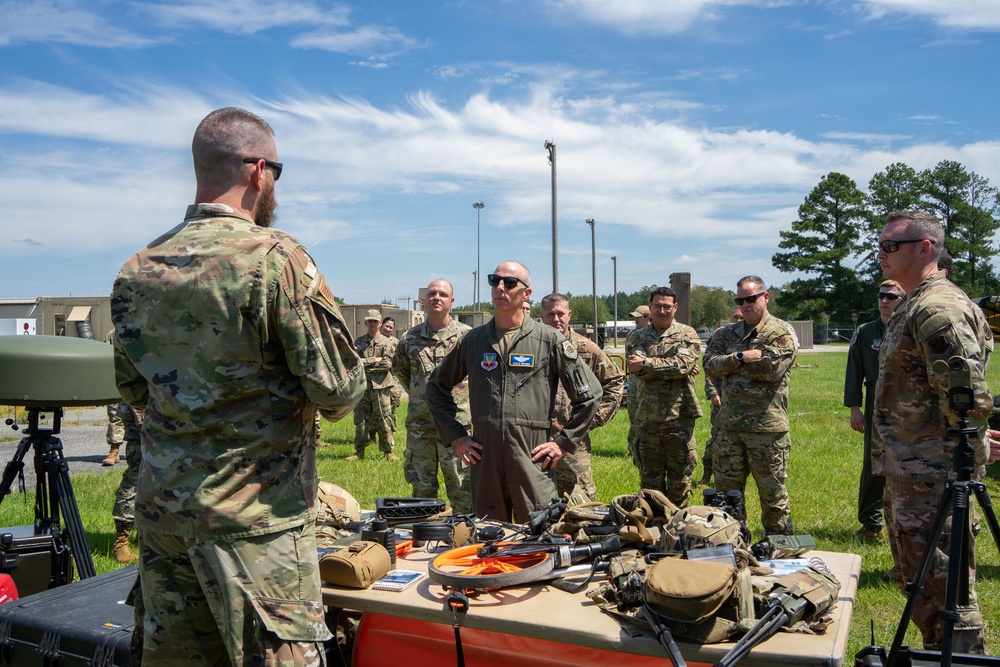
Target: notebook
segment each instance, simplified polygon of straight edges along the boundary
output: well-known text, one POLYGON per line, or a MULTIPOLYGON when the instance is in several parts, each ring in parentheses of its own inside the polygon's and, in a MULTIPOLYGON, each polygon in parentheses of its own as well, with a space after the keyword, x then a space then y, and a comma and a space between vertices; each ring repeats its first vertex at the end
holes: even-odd
POLYGON ((390 591, 398 592, 406 589, 415 583, 424 576, 424 573, 416 571, 397 569, 386 575, 372 584, 371 588, 375 590, 390 591))

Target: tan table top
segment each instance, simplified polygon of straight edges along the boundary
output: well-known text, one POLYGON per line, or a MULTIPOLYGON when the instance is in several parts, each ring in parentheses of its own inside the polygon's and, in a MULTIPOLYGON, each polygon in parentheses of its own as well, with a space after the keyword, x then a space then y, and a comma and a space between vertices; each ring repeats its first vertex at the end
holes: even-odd
MULTIPOLYGON (((611 617, 603 613, 582 593, 570 594, 543 583, 494 591, 471 598, 468 613, 459 617, 462 626, 595 648, 666 658, 666 653, 652 636, 629 637, 611 617)), ((833 622, 824 635, 779 633, 753 650, 742 664, 769 667, 776 665, 843 665, 861 565, 861 557, 857 555, 813 550, 803 557, 822 559, 841 583, 839 601, 832 613, 833 622)), ((443 607, 447 593, 442 587, 425 577, 403 592, 347 589, 324 585, 323 599, 324 605, 452 625, 453 614, 443 607)), ((722 658, 732 644, 701 645, 679 643, 682 653, 687 661, 713 663, 722 658)), ((397 560, 397 568, 425 571, 428 563, 437 554, 416 550, 397 560)))

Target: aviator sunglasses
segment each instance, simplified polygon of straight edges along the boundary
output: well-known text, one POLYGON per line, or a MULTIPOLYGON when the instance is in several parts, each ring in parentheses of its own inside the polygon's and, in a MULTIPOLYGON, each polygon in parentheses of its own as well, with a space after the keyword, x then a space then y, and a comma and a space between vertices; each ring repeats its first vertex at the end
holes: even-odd
POLYGON ((768 292, 764 291, 762 292, 744 297, 736 297, 735 302, 737 306, 742 306, 745 302, 748 304, 754 304, 758 298, 762 296, 768 292))
POLYGON ((514 289, 519 282, 526 287, 530 287, 526 282, 519 278, 511 276, 502 276, 495 274, 488 274, 487 278, 488 280, 488 284, 492 287, 497 287, 502 280, 505 289, 510 290, 514 289))

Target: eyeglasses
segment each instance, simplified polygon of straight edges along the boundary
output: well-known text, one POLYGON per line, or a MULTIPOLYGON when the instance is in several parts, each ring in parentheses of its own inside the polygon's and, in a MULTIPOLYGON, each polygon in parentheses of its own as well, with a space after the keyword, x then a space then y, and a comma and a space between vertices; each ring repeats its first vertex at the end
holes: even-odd
POLYGON ((525 281, 519 278, 511 276, 502 276, 495 274, 487 274, 488 284, 492 287, 497 287, 502 280, 505 289, 510 290, 514 289, 519 282, 526 287, 530 287, 525 281))
POLYGON ((745 301, 748 304, 754 304, 758 298, 766 294, 768 292, 764 291, 762 292, 744 297, 739 297, 735 298, 735 302, 737 306, 743 306, 745 301))
POLYGON ((895 293, 883 292, 878 292, 878 299, 880 300, 895 301, 903 296, 895 293))
POLYGON ((251 157, 249 158, 244 158, 242 163, 250 164, 254 164, 262 160, 263 160, 266 166, 271 168, 274 172, 274 179, 275 181, 279 180, 283 169, 283 163, 272 161, 265 158, 255 157, 251 157))
POLYGON ((900 245, 910 243, 918 243, 927 240, 934 246, 935 241, 930 239, 919 239, 897 240, 886 239, 879 242, 879 248, 887 254, 890 254, 898 251, 900 245))

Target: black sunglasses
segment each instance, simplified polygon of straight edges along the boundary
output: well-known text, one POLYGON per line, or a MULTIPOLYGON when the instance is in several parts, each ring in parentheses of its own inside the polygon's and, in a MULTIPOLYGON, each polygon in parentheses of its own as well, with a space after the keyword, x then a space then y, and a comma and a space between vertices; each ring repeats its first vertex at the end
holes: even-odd
POLYGON ((495 274, 488 274, 487 278, 488 280, 488 284, 492 287, 496 287, 500 284, 501 280, 507 290, 511 290, 516 287, 517 283, 521 283, 526 287, 530 287, 526 282, 519 278, 511 276, 502 276, 495 274))
POLYGON ((929 239, 919 239, 897 240, 886 239, 879 242, 879 248, 887 254, 893 253, 899 250, 899 246, 903 244, 921 242, 924 240, 929 240, 933 246, 936 241, 929 239))
POLYGON ((878 300, 883 300, 894 301, 902 297, 902 295, 886 292, 878 292, 878 300))
POLYGON ((249 158, 244 158, 243 162, 247 164, 254 164, 262 160, 263 160, 266 166, 271 168, 274 172, 274 179, 275 181, 279 180, 283 169, 283 163, 272 161, 265 158, 255 157, 251 157, 249 158))
POLYGON ((735 302, 737 306, 742 306, 745 302, 749 304, 755 303, 757 299, 768 292, 764 291, 759 293, 745 297, 739 297, 735 298, 735 302))

